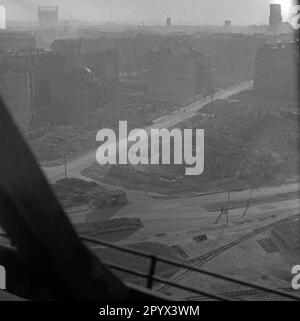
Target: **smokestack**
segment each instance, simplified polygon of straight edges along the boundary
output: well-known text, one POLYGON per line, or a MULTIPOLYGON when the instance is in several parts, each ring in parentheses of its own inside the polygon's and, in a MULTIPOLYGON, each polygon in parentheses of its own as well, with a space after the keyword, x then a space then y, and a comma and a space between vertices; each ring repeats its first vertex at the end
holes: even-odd
POLYGON ((282 23, 281 5, 279 4, 271 4, 270 7, 270 12, 269 25, 270 29, 275 30, 279 29, 282 23))
POLYGON ((172 24, 171 16, 170 18, 169 16, 166 20, 166 24, 167 28, 171 28, 172 24))
POLYGON ((232 26, 232 21, 231 20, 227 20, 224 22, 224 26, 226 30, 230 30, 232 26))

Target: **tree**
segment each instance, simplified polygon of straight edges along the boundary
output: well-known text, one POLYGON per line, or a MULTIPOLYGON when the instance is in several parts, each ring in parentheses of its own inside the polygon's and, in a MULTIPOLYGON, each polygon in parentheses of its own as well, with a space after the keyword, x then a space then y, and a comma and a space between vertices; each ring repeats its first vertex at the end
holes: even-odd
POLYGON ((215 88, 213 85, 209 85, 207 89, 206 90, 206 96, 209 96, 211 98, 212 102, 214 102, 215 98, 216 89, 215 88))

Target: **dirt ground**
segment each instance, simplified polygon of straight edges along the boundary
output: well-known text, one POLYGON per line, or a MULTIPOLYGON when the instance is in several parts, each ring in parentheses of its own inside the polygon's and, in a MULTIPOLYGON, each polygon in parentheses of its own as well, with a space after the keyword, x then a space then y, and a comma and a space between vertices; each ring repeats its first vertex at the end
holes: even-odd
POLYGON ((126 188, 141 189, 148 192, 167 194, 177 194, 195 191, 201 192, 232 188, 233 189, 256 188, 260 186, 289 182, 298 175, 299 161, 299 151, 300 143, 298 133, 298 123, 299 117, 296 112, 297 103, 274 100, 263 100, 255 98, 251 92, 245 92, 227 101, 220 100, 208 105, 202 109, 200 114, 191 120, 182 124, 182 128, 203 128, 205 132, 205 170, 203 175, 195 177, 188 177, 184 175, 185 165, 132 166, 112 167, 107 168, 106 172, 96 164, 84 171, 84 175, 97 180, 101 177, 101 181, 122 186, 126 188))
POLYGON ((101 205, 101 203, 105 198, 105 194, 107 191, 104 187, 97 184, 93 182, 87 182, 83 180, 77 179, 71 178, 73 179, 63 179, 58 181, 52 185, 53 189, 59 200, 65 209, 72 208, 81 207, 85 206, 89 207, 92 202, 101 205))
POLYGON ((105 128, 115 129, 119 127, 119 121, 123 120, 127 120, 129 129, 146 127, 152 124, 152 120, 156 119, 177 109, 176 105, 167 103, 163 103, 149 100, 146 96, 137 93, 130 95, 128 94, 120 95, 119 99, 101 108, 85 111, 69 111, 65 113, 57 108, 57 112, 52 111, 55 115, 55 121, 49 121, 46 123, 37 124, 28 132, 26 136, 33 151, 38 160, 45 166, 54 166, 62 163, 65 159, 71 160, 96 147, 96 134, 98 130, 105 128), (56 113, 62 114, 60 118, 56 113))

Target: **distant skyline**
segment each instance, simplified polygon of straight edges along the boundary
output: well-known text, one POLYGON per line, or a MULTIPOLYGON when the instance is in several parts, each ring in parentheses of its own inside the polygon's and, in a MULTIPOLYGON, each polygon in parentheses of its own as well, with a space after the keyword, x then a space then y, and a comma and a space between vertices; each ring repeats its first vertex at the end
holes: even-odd
POLYGON ((126 22, 139 23, 164 22, 167 16, 170 16, 174 22, 183 22, 204 25, 217 25, 222 24, 224 20, 232 20, 234 25, 264 24, 268 23, 270 3, 278 3, 282 4, 284 20, 287 18, 288 10, 293 0, 187 0, 0 0, 0 3, 7 8, 7 20, 37 20, 37 6, 42 5, 56 5, 60 7, 60 19, 67 19, 71 10, 73 18, 88 21, 101 21, 126 22))

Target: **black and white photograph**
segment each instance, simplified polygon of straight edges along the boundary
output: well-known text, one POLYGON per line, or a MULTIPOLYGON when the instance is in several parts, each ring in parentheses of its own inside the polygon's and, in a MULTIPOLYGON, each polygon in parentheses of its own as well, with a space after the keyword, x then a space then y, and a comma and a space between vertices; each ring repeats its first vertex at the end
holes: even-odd
POLYGON ((94 302, 93 320, 115 316, 121 320, 152 317, 200 316, 205 301, 300 301, 300 110, 299 105, 300 1, 287 0, 0 0, 0 302, 0 311, 5 302, 94 302))

